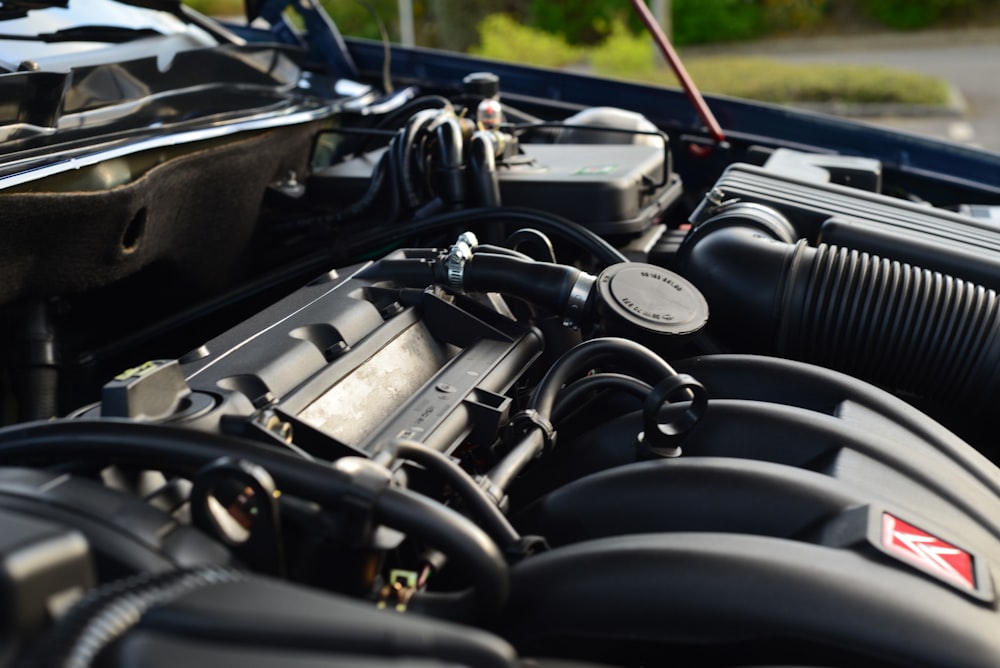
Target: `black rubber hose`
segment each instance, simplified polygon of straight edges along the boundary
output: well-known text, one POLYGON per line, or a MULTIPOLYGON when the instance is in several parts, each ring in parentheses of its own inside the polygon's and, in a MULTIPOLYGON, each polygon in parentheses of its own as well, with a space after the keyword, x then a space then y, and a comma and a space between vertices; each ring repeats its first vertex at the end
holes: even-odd
POLYGON ((463 276, 463 288, 470 292, 495 292, 519 298, 557 313, 563 313, 569 304, 573 289, 583 272, 573 267, 491 254, 474 253, 469 261, 465 264, 463 276))
MULTIPOLYGON (((403 105, 379 118, 371 127, 377 129, 391 128, 395 130, 402 121, 410 117, 417 112, 427 109, 451 109, 451 102, 442 96, 432 95, 416 97, 403 105)), ((362 153, 368 150, 372 142, 379 135, 370 134, 362 135, 358 138, 347 137, 337 149, 336 157, 340 159, 346 156, 362 153)))
MULTIPOLYGON (((284 492, 336 508, 341 506, 346 498, 357 495, 358 488, 349 474, 319 462, 305 460, 272 447, 241 439, 178 428, 109 419, 81 420, 27 423, 0 430, 0 464, 17 463, 27 464, 78 461, 104 465, 115 463, 160 470, 191 476, 207 464, 221 457, 244 458, 266 468, 284 492)), ((372 494, 373 519, 390 527, 422 539, 454 558, 460 570, 473 577, 484 612, 497 611, 502 604, 507 588, 507 568, 503 556, 485 532, 463 516, 434 501, 410 491, 387 487, 372 494)))
POLYGON ((498 178, 496 169, 495 146, 489 134, 484 132, 478 132, 473 135, 468 148, 468 165, 473 186, 475 203, 484 207, 498 207, 501 203, 501 198, 498 178))
POLYGON ((676 373, 672 367, 659 356, 643 346, 630 340, 605 336, 584 342, 569 351, 553 364, 534 391, 529 406, 547 416, 551 415, 556 399, 562 387, 589 370, 610 364, 633 373, 639 378, 653 385, 676 373))
POLYGON ((464 501, 469 511, 488 535, 503 549, 513 547, 520 539, 520 535, 487 494, 461 467, 448 457, 417 442, 404 439, 397 439, 388 443, 374 456, 375 460, 384 463, 390 463, 398 459, 407 459, 423 466, 443 478, 464 501), (390 461, 383 462, 383 455, 390 461))
POLYGON ((747 352, 768 352, 837 369, 893 389, 954 404, 981 408, 993 404, 1000 390, 1000 301, 995 291, 948 275, 856 251, 825 245, 814 248, 803 242, 793 245, 772 240, 750 227, 727 227, 707 234, 689 249, 682 272, 704 292, 712 310, 713 330, 719 336, 731 333, 728 343, 747 352))
MULTIPOLYGON (((489 244, 479 244, 476 248, 476 252, 480 254, 485 254, 500 255, 508 257, 512 257, 527 261, 532 261, 536 259, 523 252, 504 246, 489 244)), ((550 261, 555 263, 554 259, 550 261)))
POLYGON ((440 214, 400 225, 384 226, 349 238, 339 247, 342 251, 342 259, 346 261, 358 254, 398 240, 421 234, 448 231, 458 227, 474 229, 494 223, 507 223, 533 226, 550 235, 564 240, 591 254, 599 261, 607 265, 628 261, 627 257, 595 233, 583 226, 560 216, 539 210, 513 207, 476 208, 440 214))
POLYGON ((398 162, 396 166, 399 177, 399 187, 403 201, 409 208, 414 209, 418 208, 423 200, 417 184, 415 184, 412 175, 412 163, 415 156, 422 160, 426 158, 421 151, 417 151, 416 147, 430 126, 442 111, 425 110, 414 115, 402 132, 402 137, 397 158, 398 162))
POLYGON ((461 128, 457 119, 450 115, 442 119, 435 128, 435 146, 437 155, 436 174, 437 193, 447 207, 456 207, 465 201, 465 187, 463 165, 463 148, 464 142, 461 128))
POLYGON ((102 651, 140 623, 144 614, 152 608, 169 603, 201 588, 209 588, 221 583, 246 581, 250 575, 228 567, 212 565, 193 569, 151 574, 145 573, 114 582, 89 592, 74 605, 37 647, 20 661, 21 668, 88 668, 93 665, 102 651))
POLYGON ((553 408, 553 422, 557 424, 572 410, 577 407, 586 395, 592 392, 600 390, 606 390, 623 392, 643 401, 654 388, 649 384, 628 375, 613 373, 598 373, 587 376, 568 385, 559 393, 553 408))
MULTIPOLYGON (((648 349, 630 340, 609 337, 589 340, 573 348, 553 364, 536 388, 529 403, 529 408, 547 421, 551 418, 556 399, 563 386, 588 370, 610 363, 633 372, 638 376, 654 385, 676 373, 663 359, 648 349)), ((541 427, 533 426, 489 472, 487 476, 497 489, 506 490, 513 481, 531 461, 540 455, 546 446, 546 435, 541 427)))
POLYGON ((474 579, 477 606, 480 613, 488 617, 501 610, 509 594, 509 572, 504 556, 487 534, 460 514, 426 497, 411 491, 397 488, 389 488, 378 496, 375 507, 376 517, 386 519, 386 524, 407 534, 418 536, 457 560, 462 571, 474 579))

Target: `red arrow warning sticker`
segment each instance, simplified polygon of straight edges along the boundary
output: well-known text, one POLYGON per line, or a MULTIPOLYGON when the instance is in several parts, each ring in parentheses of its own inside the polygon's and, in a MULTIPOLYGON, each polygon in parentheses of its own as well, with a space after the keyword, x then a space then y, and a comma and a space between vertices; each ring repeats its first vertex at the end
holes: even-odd
POLYGON ((922 570, 926 571, 959 587, 971 591, 976 591, 976 583, 972 555, 888 513, 882 513, 882 546, 890 553, 922 570))

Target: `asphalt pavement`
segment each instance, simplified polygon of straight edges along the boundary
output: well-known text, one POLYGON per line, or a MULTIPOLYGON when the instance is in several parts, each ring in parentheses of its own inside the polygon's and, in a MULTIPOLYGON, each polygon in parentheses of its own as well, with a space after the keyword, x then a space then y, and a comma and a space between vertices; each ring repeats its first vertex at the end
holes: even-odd
MULTIPOLYGON (((940 77, 950 83, 956 94, 956 104, 950 112, 921 109, 886 109, 887 115, 871 116, 869 110, 857 120, 1000 152, 1000 29, 971 29, 967 30, 793 38, 689 50, 691 55, 718 53, 766 56, 790 63, 837 63, 891 67, 940 77)), ((850 110, 840 110, 847 115, 854 113, 850 110)))

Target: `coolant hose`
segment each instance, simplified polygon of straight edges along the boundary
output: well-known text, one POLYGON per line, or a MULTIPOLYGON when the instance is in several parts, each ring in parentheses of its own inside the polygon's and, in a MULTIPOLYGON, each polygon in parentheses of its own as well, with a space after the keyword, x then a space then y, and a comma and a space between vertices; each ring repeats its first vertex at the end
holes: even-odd
POLYGON ((823 244, 813 248, 804 241, 792 244, 776 240, 750 225, 724 226, 701 236, 682 253, 681 272, 704 292, 712 310, 712 327, 718 339, 742 350, 775 354, 836 369, 896 390, 967 406, 985 406, 997 395, 1000 383, 1000 342, 995 335, 1000 328, 1000 304, 996 292, 962 279, 862 252, 823 244))
POLYGON ((581 313, 588 299, 594 279, 578 269, 567 265, 554 264, 489 253, 475 253, 465 265, 461 287, 467 292, 495 292, 520 298, 533 304, 547 308, 556 313, 566 313, 573 308, 581 313))

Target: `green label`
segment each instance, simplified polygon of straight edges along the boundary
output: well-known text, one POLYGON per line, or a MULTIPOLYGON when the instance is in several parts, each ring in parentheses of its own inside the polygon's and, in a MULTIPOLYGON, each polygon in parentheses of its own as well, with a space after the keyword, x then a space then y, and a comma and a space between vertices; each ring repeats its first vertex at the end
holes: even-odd
POLYGON ((605 175, 613 173, 618 169, 619 165, 615 164, 609 165, 600 165, 583 167, 572 173, 576 175, 605 175))

